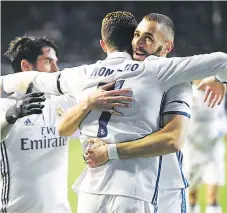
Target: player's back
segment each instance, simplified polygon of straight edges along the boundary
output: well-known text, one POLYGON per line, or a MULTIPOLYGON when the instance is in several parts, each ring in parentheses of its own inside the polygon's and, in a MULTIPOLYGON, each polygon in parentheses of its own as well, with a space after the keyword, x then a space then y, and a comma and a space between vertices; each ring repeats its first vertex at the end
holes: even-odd
MULTIPOLYGON (((52 96, 47 98, 44 104, 45 106, 41 115, 32 115, 19 119, 13 126, 7 138, 1 144, 1 163, 2 184, 1 188, 2 192, 2 199, 1 208, 3 212, 34 213, 43 212, 47 213, 56 212, 71 212, 69 206, 67 195, 68 151, 67 138, 63 137, 59 137, 57 129, 57 123, 60 119, 60 111, 64 109, 64 104, 67 105, 64 96, 60 97, 54 97, 52 96)), ((4 102, 11 102, 15 100, 6 98, 0 101, 4 102)))
MULTIPOLYGON (((155 78, 151 73, 146 72, 143 62, 136 62, 130 59, 117 57, 112 59, 108 57, 106 60, 97 62, 95 65, 90 65, 86 67, 86 77, 84 76, 85 83, 81 88, 81 92, 77 96, 80 100, 85 94, 90 93, 96 89, 98 85, 116 80, 115 89, 120 88, 132 88, 132 95, 135 101, 131 103, 131 107, 127 109, 119 109, 123 114, 123 116, 116 116, 106 112, 101 112, 97 110, 92 110, 85 119, 80 126, 81 134, 81 142, 85 152, 88 145, 86 141, 87 137, 97 137, 102 138, 109 143, 118 143, 124 141, 139 139, 159 130, 159 115, 163 92, 158 85, 155 78)), ((117 194, 135 197, 152 202, 156 185, 159 157, 153 158, 143 158, 128 160, 112 160, 100 167, 91 169, 87 168, 77 181, 76 186, 76 190, 105 194, 117 194)))

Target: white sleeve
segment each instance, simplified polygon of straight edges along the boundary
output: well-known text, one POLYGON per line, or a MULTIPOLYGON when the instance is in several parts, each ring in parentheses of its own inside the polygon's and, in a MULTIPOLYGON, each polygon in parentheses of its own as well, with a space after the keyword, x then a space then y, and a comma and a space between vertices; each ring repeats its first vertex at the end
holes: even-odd
POLYGON ((70 96, 76 97, 76 96, 78 92, 81 87, 81 84, 87 83, 86 82, 85 65, 80 66, 71 68, 67 68, 61 71, 60 82, 60 87, 62 92, 70 96))
POLYGON ((35 71, 29 71, 27 72, 22 72, 13 74, 9 74, 1 77, 2 81, 2 89, 7 93, 19 92, 23 94, 25 94, 29 85, 29 84, 33 82, 34 86, 34 88, 38 91, 43 92, 47 94, 59 95, 61 94, 58 89, 58 80, 60 72, 50 73, 41 72, 35 71))
POLYGON ((79 66, 81 67, 66 68, 59 72, 53 73, 41 73, 35 77, 34 81, 33 82, 37 90, 51 95, 62 95, 64 94, 72 96, 76 96, 80 83, 81 83, 83 82, 82 77, 83 77, 82 73, 83 69, 80 69, 84 66, 79 66))
POLYGON ((1 90, 6 92, 7 93, 22 92, 20 93, 25 94, 29 85, 39 73, 40 72, 34 71, 31 71, 27 72, 22 72, 18 73, 10 74, 3 76, 1 76, 1 90))
POLYGON ((67 95, 63 95, 61 96, 51 96, 51 100, 53 104, 54 103, 55 104, 57 108, 61 109, 62 113, 66 112, 69 109, 78 103, 76 99, 74 97, 67 95))
POLYGON ((35 71, 23 72, 1 76, 0 81, 1 90, 2 88, 6 93, 19 92, 23 93, 21 94, 25 94, 30 83, 33 82, 34 86, 34 87, 37 91, 52 95, 71 94, 71 95, 75 93, 76 89, 77 82, 80 82, 81 77, 79 72, 83 66, 78 67, 68 68, 58 72, 50 73, 41 72, 35 71))
POLYGON ((183 115, 189 118, 191 117, 191 113, 192 97, 192 87, 190 83, 182 83, 170 88, 166 93, 164 100, 164 104, 163 115, 168 114, 176 114, 183 115))
POLYGON ((44 92, 46 94, 55 95, 59 95, 63 94, 60 87, 60 83, 59 81, 61 74, 60 70, 59 72, 50 73, 40 72, 39 73, 34 79, 33 81, 34 87, 36 90, 40 92, 44 92))
POLYGON ((146 66, 149 70, 149 67, 154 70, 152 71, 156 77, 156 78, 160 85, 165 91, 177 84, 184 82, 188 82, 192 80, 196 80, 211 76, 216 75, 222 79, 227 80, 227 54, 220 52, 214 53, 201 55, 197 55, 189 57, 176 57, 170 58, 150 56, 146 59, 146 66))

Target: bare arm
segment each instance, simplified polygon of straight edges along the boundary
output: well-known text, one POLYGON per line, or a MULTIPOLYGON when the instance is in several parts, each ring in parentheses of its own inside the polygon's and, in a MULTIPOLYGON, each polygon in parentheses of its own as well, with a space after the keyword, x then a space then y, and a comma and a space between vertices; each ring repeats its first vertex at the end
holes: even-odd
POLYGON ((112 83, 107 84, 98 88, 97 91, 93 92, 91 95, 87 96, 87 98, 68 110, 67 112, 63 114, 63 117, 58 126, 59 135, 62 136, 70 136, 78 129, 80 124, 91 110, 94 109, 100 109, 100 110, 109 112, 116 115, 120 115, 120 113, 114 110, 113 107, 122 107, 126 108, 129 107, 129 103, 125 103, 128 102, 133 101, 132 97, 125 96, 122 94, 126 94, 132 90, 130 89, 123 89, 108 91, 111 87, 112 88, 115 83, 116 82, 112 82, 112 83))
POLYGON ((165 127, 161 130, 157 132, 145 137, 145 138, 130 142, 122 143, 117 144, 117 151, 120 159, 126 159, 144 157, 151 157, 163 155, 173 153, 179 151, 182 147, 188 130, 189 118, 181 115, 164 115, 164 123, 165 127))
POLYGON ((94 144, 90 148, 86 154, 85 159, 88 164, 92 167, 96 167, 101 165, 105 163, 110 159, 117 159, 119 156, 119 159, 123 159, 144 158, 158 156, 173 153, 179 151, 182 147, 187 133, 189 122, 189 118, 182 115, 164 115, 164 128, 157 132, 138 140, 120 143, 116 145, 112 144, 111 145, 107 144, 99 138, 93 138, 89 139, 89 142, 94 144), (114 151, 117 151, 117 158, 115 153, 113 155, 114 151))
POLYGON ((60 136, 70 136, 78 129, 80 124, 87 115, 92 108, 91 107, 89 104, 88 100, 84 100, 86 101, 83 101, 71 108, 66 112, 63 115, 63 117, 60 122, 58 126, 58 132, 60 136))

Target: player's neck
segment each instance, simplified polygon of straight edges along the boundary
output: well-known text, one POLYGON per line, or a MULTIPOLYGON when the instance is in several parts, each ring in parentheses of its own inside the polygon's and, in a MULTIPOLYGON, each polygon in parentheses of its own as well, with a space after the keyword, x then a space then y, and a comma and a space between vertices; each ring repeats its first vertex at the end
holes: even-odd
POLYGON ((113 48, 108 48, 106 54, 107 52, 107 56, 110 54, 118 52, 123 52, 127 53, 129 52, 125 50, 121 50, 121 51, 117 49, 113 48))

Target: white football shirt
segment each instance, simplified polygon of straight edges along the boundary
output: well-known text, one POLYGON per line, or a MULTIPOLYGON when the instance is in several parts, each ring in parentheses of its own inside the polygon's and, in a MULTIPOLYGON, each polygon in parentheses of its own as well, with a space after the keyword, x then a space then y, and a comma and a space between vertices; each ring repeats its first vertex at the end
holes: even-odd
MULTIPOLYGON (((118 109, 125 115, 121 117, 112 116, 107 113, 101 112, 95 110, 91 111, 82 123, 80 127, 82 135, 81 140, 83 149, 86 150, 88 145, 86 141, 87 137, 100 137, 110 143, 118 143, 124 141, 138 139, 159 130, 159 115, 162 98, 164 93, 173 86, 180 83, 202 78, 219 73, 225 76, 227 72, 227 55, 223 53, 215 53, 182 58, 160 58, 153 56, 148 57, 144 62, 134 62, 129 54, 120 52, 116 52, 109 55, 106 60, 99 61, 95 64, 82 66, 65 70, 61 72, 60 85, 56 84, 56 75, 52 75, 47 73, 38 74, 35 79, 34 83, 39 90, 56 94, 59 94, 59 86, 61 92, 70 94, 81 100, 85 95, 94 92, 98 85, 118 80, 117 81, 114 88, 129 87, 133 88, 133 96, 136 101, 132 104, 130 109, 118 109)), ((74 188, 79 191, 101 194, 118 194, 138 198, 155 204, 157 200, 158 183, 157 178, 160 170, 159 157, 152 158, 127 160, 113 160, 98 168, 86 168, 77 181, 74 188)), ((7 83, 4 78, 3 83, 7 83)))
MULTIPOLYGON (((67 108, 72 107, 75 102, 71 97, 61 96, 47 96, 42 114, 38 115, 32 115, 19 119, 12 127, 6 139, 1 144, 1 173, 2 177, 1 184, 1 201, 0 208, 3 213, 9 212, 26 213, 71 213, 68 201, 68 187, 67 183, 68 173, 68 145, 67 138, 58 136, 57 124, 60 119, 62 114, 67 108)), ((5 98, 1 100, 1 111, 3 106, 8 106, 16 100, 5 98)))
MULTIPOLYGON (((158 163, 161 163, 161 169, 160 178, 159 189, 175 189, 184 188, 188 187, 188 182, 185 176, 184 166, 182 162, 183 160, 183 154, 180 150, 179 152, 173 153, 167 155, 163 155, 158 163)), ((166 92, 163 103, 162 107, 163 109, 162 116, 169 114, 176 114, 188 117, 189 119, 191 116, 192 94, 192 87, 190 83, 181 83, 171 88, 166 92)))

